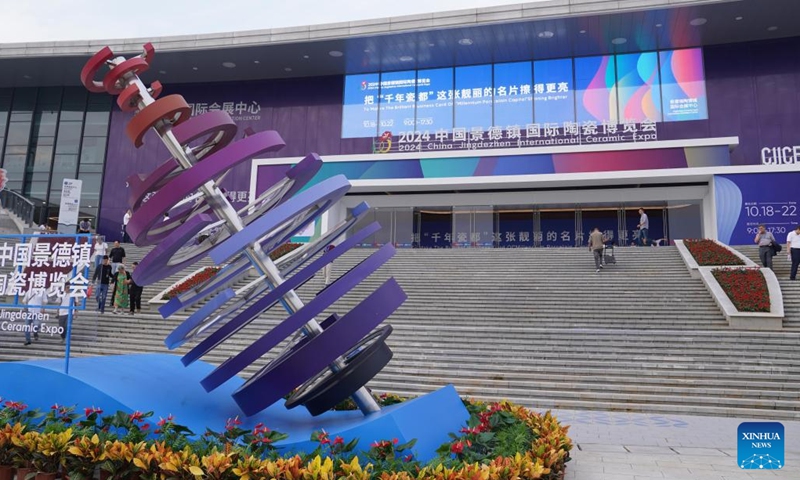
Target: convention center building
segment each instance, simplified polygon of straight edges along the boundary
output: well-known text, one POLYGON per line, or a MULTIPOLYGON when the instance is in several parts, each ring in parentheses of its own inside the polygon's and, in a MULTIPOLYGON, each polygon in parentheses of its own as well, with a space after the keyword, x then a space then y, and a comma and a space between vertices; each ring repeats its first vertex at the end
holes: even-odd
POLYGON ((0 45, 0 158, 9 188, 34 202, 36 223, 57 224, 63 179, 82 179, 81 216, 110 239, 119 239, 123 216, 129 207, 128 182, 131 176, 150 171, 170 156, 153 134, 137 150, 124 133, 131 114, 122 111, 108 94, 90 94, 80 84, 80 70, 90 56, 107 44, 117 54, 133 55, 151 40, 157 52, 149 70, 140 75, 147 84, 160 80, 166 94, 182 94, 196 115, 215 110, 228 111, 241 131, 274 129, 287 144, 282 150, 237 167, 220 183, 235 206, 243 206, 307 153, 318 153, 325 163, 313 182, 344 173, 354 187, 316 226, 321 230, 365 200, 371 209, 364 222, 380 221, 383 226, 365 245, 393 244, 408 248, 497 247, 557 247, 583 245, 591 228, 598 227, 620 244, 634 243, 640 208, 649 213, 651 238, 664 245, 673 239, 707 237, 731 244, 751 243, 757 226, 763 223, 780 238, 800 222, 800 21, 798 0, 551 0, 543 2, 312 26, 201 35, 0 45))

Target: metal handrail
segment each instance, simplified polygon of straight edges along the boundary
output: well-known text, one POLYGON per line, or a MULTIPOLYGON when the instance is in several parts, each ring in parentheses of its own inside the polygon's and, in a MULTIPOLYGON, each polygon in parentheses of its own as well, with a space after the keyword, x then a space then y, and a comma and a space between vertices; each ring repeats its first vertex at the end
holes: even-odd
POLYGON ((17 192, 5 189, 0 192, 0 202, 2 202, 2 207, 19 218, 25 225, 29 227, 33 226, 33 220, 35 207, 34 203, 17 192))

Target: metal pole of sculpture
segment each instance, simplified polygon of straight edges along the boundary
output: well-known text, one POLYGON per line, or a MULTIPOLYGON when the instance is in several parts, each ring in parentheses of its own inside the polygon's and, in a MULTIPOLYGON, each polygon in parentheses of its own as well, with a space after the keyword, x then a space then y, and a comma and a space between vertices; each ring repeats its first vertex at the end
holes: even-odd
MULTIPOLYGON (((147 283, 170 274, 210 251, 215 260, 238 255, 238 259, 228 265, 231 278, 246 272, 251 264, 261 277, 264 287, 252 291, 281 293, 278 299, 293 319, 308 309, 293 288, 281 289, 285 281, 280 270, 262 247, 263 232, 253 232, 257 225, 262 226, 256 213, 244 217, 231 204, 217 184, 227 170, 244 159, 283 146, 276 132, 264 132, 252 135, 225 148, 230 139, 229 118, 210 119, 217 123, 203 124, 202 116, 193 118, 190 127, 188 106, 178 94, 159 99, 162 87, 157 81, 149 89, 137 75, 146 70, 154 55, 153 46, 146 44, 142 55, 129 59, 114 55, 107 47, 93 57, 82 71, 82 80, 89 90, 120 94, 118 103, 123 110, 138 112, 128 126, 128 134, 137 146, 141 144, 144 133, 152 127, 175 161, 167 162, 149 177, 144 179, 150 189, 159 193, 146 203, 137 198, 134 202, 137 209, 129 227, 136 244, 158 243, 151 263, 160 258, 164 263, 163 271, 155 275, 150 267, 148 278, 141 278, 147 283), (195 192, 188 201, 168 198, 169 192, 157 191, 171 180, 184 182, 187 186, 183 193, 195 192), (93 80, 96 73, 103 64, 111 69, 101 82, 93 80), (156 225, 162 218, 161 210, 170 212, 166 225, 156 225), (201 232, 207 233, 211 239, 196 243, 194 239, 201 232), (205 142, 191 147, 188 142, 209 135, 205 142), (217 216, 217 222, 211 220, 210 212, 217 216), (182 131, 181 124, 187 125, 182 131)), ((260 197, 261 203, 248 205, 259 213, 283 203, 293 188, 291 182, 274 187, 271 197, 260 197)), ((292 225, 311 219, 334 201, 316 199, 299 209, 292 225)), ((365 415, 381 409, 365 387, 361 386, 350 396, 365 415)), ((325 330, 314 316, 306 316, 301 329, 308 341, 322 334, 325 330)), ((334 359, 329 368, 333 374, 344 371, 359 352, 334 359)), ((275 372, 288 363, 288 355, 281 355, 274 363, 275 372)), ((382 342, 388 334, 367 336, 362 342, 382 342)), ((284 233, 291 228, 275 223, 268 231, 284 233)), ((299 175, 305 175, 305 182, 314 174, 298 164, 299 175)), ((320 161, 315 155, 303 161, 318 168, 320 161)), ((343 195, 347 188, 331 189, 331 200, 341 189, 343 195)), ((250 380, 255 382, 268 374, 268 370, 250 380)), ((240 307, 256 295, 252 294, 240 301, 240 307)), ((213 293, 222 288, 220 283, 212 289, 213 293)), ((220 300, 219 305, 230 299, 230 295, 220 300)), ((228 374, 221 376, 220 381, 230 378, 228 374)), ((210 389, 219 382, 209 382, 210 389)), ((229 335, 242 327, 236 326, 229 335)), ((228 311, 225 316, 236 312, 228 311)))

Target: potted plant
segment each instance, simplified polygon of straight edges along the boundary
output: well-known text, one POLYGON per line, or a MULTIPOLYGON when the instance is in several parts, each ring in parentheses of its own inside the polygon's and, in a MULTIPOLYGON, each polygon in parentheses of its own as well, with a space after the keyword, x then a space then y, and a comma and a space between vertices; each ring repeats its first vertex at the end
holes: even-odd
POLYGON ((16 447, 13 440, 21 436, 26 427, 20 423, 4 425, 0 431, 0 480, 12 480, 15 474, 14 457, 14 452, 16 447))
POLYGON ((104 452, 104 444, 96 433, 90 437, 86 436, 75 438, 67 450, 65 461, 70 480, 90 480, 94 478, 95 471, 100 463, 104 452))
POLYGON ((36 480, 54 480, 58 474, 59 470, 65 463, 65 456, 73 437, 71 428, 61 432, 52 432, 40 434, 37 439, 36 443, 36 447, 33 453, 32 464, 37 472, 36 480))
POLYGON ((13 454, 13 463, 17 470, 17 480, 28 480, 34 477, 36 471, 32 463, 33 459, 33 455, 36 450, 39 433, 34 431, 29 431, 11 439, 14 445, 13 454))

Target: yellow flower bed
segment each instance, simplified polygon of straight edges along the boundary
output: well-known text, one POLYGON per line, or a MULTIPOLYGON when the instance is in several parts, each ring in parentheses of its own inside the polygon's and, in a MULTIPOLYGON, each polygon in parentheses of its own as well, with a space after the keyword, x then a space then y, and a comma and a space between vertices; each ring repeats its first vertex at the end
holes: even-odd
POLYGON ((423 466, 414 471, 377 471, 374 465, 363 458, 355 457, 348 461, 318 455, 305 461, 299 456, 288 458, 261 458, 246 454, 228 443, 220 450, 215 449, 207 455, 198 455, 188 446, 179 450, 171 448, 161 441, 145 442, 101 441, 97 434, 89 436, 76 436, 71 428, 56 432, 43 433, 28 429, 21 423, 7 423, 0 431, 0 459, 12 457, 26 461, 15 462, 17 467, 40 467, 56 462, 71 479, 90 479, 98 468, 108 476, 120 479, 206 479, 217 480, 238 479, 333 480, 347 479, 360 480, 374 479, 389 480, 453 480, 558 479, 563 478, 572 444, 567 434, 568 428, 563 426, 548 412, 540 414, 507 402, 488 405, 472 404, 491 412, 504 411, 524 423, 534 435, 535 439, 526 451, 480 463, 442 464, 423 466))

